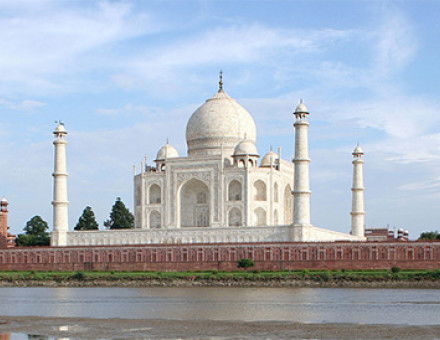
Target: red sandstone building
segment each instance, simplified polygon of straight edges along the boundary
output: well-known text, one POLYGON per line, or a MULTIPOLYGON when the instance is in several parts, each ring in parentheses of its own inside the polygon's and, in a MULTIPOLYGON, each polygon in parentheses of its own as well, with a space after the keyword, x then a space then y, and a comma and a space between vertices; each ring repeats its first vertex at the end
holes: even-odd
POLYGON ((8 202, 4 197, 0 202, 0 248, 10 248, 15 246, 15 235, 13 235, 8 232, 9 228, 8 223, 8 202))

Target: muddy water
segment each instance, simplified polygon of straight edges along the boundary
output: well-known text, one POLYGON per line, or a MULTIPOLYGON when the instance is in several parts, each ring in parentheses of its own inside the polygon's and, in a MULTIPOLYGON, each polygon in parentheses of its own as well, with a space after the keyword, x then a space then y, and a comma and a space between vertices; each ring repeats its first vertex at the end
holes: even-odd
POLYGON ((273 320, 306 323, 324 323, 388 324, 403 325, 431 325, 440 324, 440 290, 422 289, 383 289, 285 288, 0 288, 0 315, 17 316, 68 317, 147 319, 204 320, 265 321, 273 320))

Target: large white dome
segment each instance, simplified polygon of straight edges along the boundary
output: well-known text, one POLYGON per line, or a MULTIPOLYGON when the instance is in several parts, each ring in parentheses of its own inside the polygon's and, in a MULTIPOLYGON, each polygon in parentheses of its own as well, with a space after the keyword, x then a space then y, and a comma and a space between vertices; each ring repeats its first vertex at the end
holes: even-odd
POLYGON ((186 133, 186 137, 188 148, 188 155, 192 156, 197 155, 211 155, 220 154, 222 149, 225 154, 232 155, 235 146, 244 139, 256 142, 256 125, 250 113, 232 98, 221 88, 213 97, 209 99, 193 113, 187 124, 186 133))

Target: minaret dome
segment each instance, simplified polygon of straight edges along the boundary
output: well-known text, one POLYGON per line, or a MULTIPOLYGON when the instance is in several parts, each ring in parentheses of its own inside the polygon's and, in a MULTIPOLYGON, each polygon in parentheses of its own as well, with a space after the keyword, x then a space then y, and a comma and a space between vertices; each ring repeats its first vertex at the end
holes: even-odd
POLYGON ((302 118, 307 115, 309 115, 309 113, 308 109, 304 103, 302 99, 300 99, 300 103, 297 106, 294 113, 297 118, 302 118))

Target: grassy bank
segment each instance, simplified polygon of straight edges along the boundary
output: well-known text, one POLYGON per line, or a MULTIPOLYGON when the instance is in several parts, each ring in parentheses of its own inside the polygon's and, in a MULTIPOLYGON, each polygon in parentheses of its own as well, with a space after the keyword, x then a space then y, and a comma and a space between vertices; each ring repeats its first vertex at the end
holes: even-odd
POLYGON ((406 287, 411 286, 420 287, 424 286, 431 287, 440 287, 440 270, 402 270, 395 268, 391 270, 349 270, 331 271, 323 270, 271 271, 244 271, 222 272, 217 271, 171 272, 71 272, 11 271, 0 272, 0 285, 6 286, 134 286, 258 286, 379 286, 406 287))

